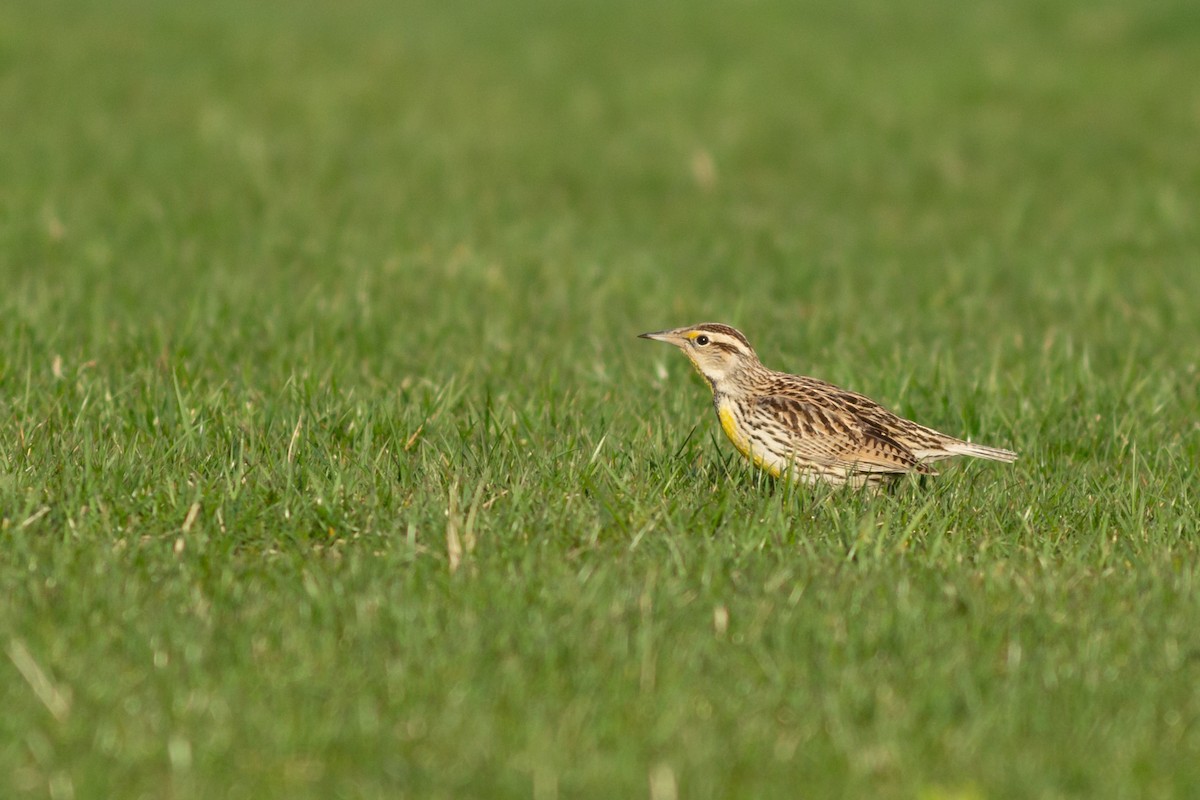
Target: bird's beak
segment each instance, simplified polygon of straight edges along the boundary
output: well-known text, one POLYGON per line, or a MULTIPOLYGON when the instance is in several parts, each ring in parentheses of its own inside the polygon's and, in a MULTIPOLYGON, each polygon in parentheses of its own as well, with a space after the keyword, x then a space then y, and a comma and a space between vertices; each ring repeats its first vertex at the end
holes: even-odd
POLYGON ((681 344, 681 338, 677 333, 677 329, 672 329, 655 332, 651 332, 640 334, 638 338, 643 338, 652 340, 665 342, 677 345, 681 344))

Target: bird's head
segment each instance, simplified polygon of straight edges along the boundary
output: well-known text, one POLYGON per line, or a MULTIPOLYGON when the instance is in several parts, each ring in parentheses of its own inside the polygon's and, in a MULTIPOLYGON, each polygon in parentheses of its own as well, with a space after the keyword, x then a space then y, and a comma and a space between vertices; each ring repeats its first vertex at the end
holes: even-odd
POLYGON ((704 323, 697 325, 641 334, 640 337, 669 343, 681 349, 690 360, 699 373, 710 383, 715 391, 732 376, 744 370, 762 367, 752 347, 744 335, 730 326, 718 323, 704 323))

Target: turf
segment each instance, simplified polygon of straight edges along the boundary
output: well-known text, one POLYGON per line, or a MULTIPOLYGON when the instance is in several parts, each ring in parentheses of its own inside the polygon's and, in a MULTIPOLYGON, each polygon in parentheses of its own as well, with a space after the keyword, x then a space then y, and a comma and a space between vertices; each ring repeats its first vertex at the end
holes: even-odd
POLYGON ((1200 16, 1191 2, 809 3, 692 0, 507 3, 60 1, 0 4, 0 797, 18 798, 859 797, 906 798, 1189 797, 1200 783, 1200 314, 1200 16), (770 365, 847 384, 937 428, 1022 452, 1017 464, 964 463, 888 496, 792 489, 755 474, 721 438, 704 389, 680 355, 635 334, 708 319, 741 326, 770 365))

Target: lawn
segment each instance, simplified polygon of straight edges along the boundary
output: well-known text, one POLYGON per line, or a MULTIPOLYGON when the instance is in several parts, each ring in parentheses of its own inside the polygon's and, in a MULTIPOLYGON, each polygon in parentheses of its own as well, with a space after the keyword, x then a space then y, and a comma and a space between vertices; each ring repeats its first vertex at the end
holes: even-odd
POLYGON ((0 5, 0 790, 2 798, 915 798, 922 799, 1195 797, 1200 786, 1200 17, 1193 2, 809 2, 709 0, 554 2, 21 0, 0 5), (776 484, 742 461, 720 434, 705 387, 680 354, 635 334, 710 319, 744 329, 769 366, 832 379, 941 430, 1022 453, 1017 464, 961 463, 881 497, 776 484))

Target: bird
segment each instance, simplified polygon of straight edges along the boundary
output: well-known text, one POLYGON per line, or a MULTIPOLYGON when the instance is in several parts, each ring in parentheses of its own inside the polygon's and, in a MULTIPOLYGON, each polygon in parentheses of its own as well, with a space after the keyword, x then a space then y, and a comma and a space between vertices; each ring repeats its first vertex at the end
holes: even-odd
POLYGON ((712 400, 721 428, 738 451, 758 467, 777 478, 782 476, 804 484, 826 483, 839 486, 881 488, 907 474, 937 475, 930 463, 958 455, 1004 462, 1016 461, 1017 452, 962 440, 898 416, 870 398, 819 379, 775 371, 764 366, 746 336, 733 327, 719 323, 705 323, 638 335, 642 338, 669 343, 681 349, 712 389, 712 400))

